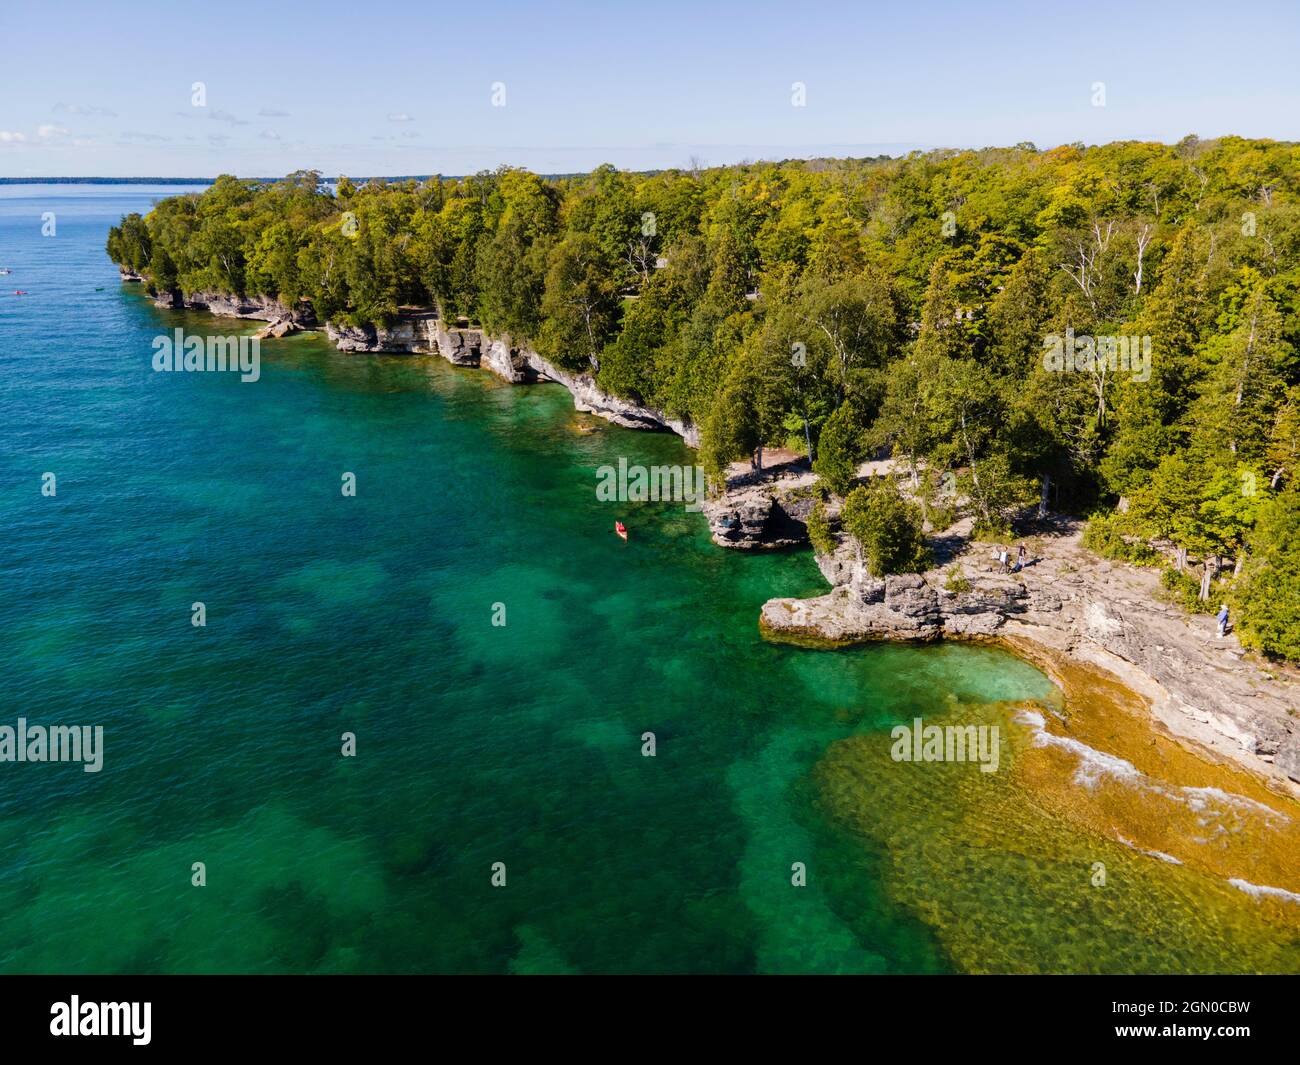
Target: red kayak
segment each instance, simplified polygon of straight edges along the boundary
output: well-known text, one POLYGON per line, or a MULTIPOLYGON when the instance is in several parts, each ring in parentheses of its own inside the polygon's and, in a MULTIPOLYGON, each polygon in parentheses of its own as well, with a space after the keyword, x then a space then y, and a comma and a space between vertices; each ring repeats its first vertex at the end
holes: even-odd
POLYGON ((628 538, 628 532, 622 521, 615 521, 615 530, 616 534, 626 541, 628 538))

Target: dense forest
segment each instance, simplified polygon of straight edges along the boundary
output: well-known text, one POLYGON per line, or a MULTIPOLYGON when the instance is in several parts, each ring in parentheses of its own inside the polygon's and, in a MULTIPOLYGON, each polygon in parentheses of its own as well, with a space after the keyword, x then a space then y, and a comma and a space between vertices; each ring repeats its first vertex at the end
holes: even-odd
MULTIPOLYGON (((702 460, 712 474, 763 445, 786 444, 808 452, 828 494, 849 496, 860 460, 892 454, 910 472, 907 500, 893 490, 853 497, 845 515, 861 526, 907 523, 909 507, 940 526, 955 498, 975 516, 980 534, 999 535, 1040 508, 1090 514, 1088 546, 1110 556, 1166 566, 1163 584, 1192 610, 1233 602, 1243 644, 1300 660, 1300 146, 1270 141, 1187 137, 1175 146, 1146 142, 916 153, 903 159, 793 161, 638 174, 602 167, 588 174, 547 180, 517 168, 446 180, 323 184, 314 171, 263 184, 223 176, 204 192, 164 199, 145 218, 131 214, 109 233, 108 254, 158 290, 215 291, 309 301, 321 320, 386 323, 404 306, 435 306, 446 319, 465 317, 568 368, 589 371, 604 390, 689 420, 702 428, 702 460)), ((888 555, 920 564, 905 527, 888 555)))

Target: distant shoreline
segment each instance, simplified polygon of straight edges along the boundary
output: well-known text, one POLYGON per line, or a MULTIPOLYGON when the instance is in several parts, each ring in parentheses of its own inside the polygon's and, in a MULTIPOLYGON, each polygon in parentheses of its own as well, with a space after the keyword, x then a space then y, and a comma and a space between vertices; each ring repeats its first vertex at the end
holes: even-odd
MULTIPOLYGON (((24 177, 0 176, 0 186, 13 185, 63 184, 70 185, 184 185, 207 186, 215 183, 217 177, 164 177, 160 176, 132 177, 46 177, 32 176, 24 177)), ((364 182, 379 179, 386 182, 425 181, 437 179, 445 181, 462 179, 465 175, 443 174, 421 174, 417 175, 349 175, 354 182, 364 182)), ((263 184, 274 184, 286 180, 284 176, 264 177, 252 176, 237 179, 241 181, 263 184)), ((542 178, 554 179, 577 176, 569 173, 540 174, 542 178)), ((639 172, 651 175, 662 172, 654 169, 639 172)), ((332 177, 324 180, 333 182, 332 177)))
MULTIPOLYGON (((124 178, 102 177, 0 177, 0 185, 53 184, 63 184, 112 185, 116 184, 129 185, 145 184, 150 185, 211 185, 215 179, 208 178, 160 177, 138 177, 124 178)), ((280 179, 250 179, 254 180, 276 180, 280 179)))

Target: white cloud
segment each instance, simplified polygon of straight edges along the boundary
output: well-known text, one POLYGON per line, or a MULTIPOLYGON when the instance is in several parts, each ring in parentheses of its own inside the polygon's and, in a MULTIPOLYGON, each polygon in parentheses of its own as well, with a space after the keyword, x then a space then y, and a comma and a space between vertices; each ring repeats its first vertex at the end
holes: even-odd
POLYGON ((70 132, 67 128, 56 124, 43 124, 38 127, 37 132, 38 138, 42 140, 49 140, 68 136, 70 132))
POLYGON ((21 143, 26 141, 25 133, 0 130, 0 143, 21 143))
POLYGON ((402 123, 413 121, 413 117, 408 114, 403 112, 404 113, 391 113, 387 116, 389 121, 402 123))
POLYGON ((259 136, 263 139, 278 141, 281 139, 280 134, 271 130, 264 130, 259 136))

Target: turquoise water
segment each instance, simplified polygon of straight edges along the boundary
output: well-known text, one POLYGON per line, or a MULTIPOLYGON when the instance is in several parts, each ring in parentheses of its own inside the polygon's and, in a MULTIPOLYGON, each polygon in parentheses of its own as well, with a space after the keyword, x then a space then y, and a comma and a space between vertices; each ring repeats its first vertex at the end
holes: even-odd
POLYGON ((711 546, 703 517, 668 504, 616 505, 596 500, 597 466, 694 460, 675 437, 607 428, 580 435, 568 394, 554 385, 514 389, 432 358, 345 357, 314 335, 264 342, 261 380, 245 385, 233 374, 153 374, 151 340, 178 325, 197 332, 252 332, 254 327, 154 308, 102 255, 105 230, 127 210, 146 210, 158 190, 73 187, 0 188, 0 289, 32 295, 0 298, 0 643, 5 672, 0 720, 104 726, 105 763, 97 775, 68 764, 0 763, 0 971, 941 972, 953 965, 930 927, 880 880, 880 852, 829 823, 818 805, 812 770, 834 741, 969 702, 1046 696, 1042 675, 997 651, 959 647, 819 652, 768 645, 757 634, 757 610, 769 596, 809 594, 824 586, 808 554, 750 557, 711 546), (808 886, 791 886, 792 862, 807 864, 808 886), (41 213, 56 212, 57 235, 41 237, 41 213), (356 733, 357 757, 340 756, 342 733, 356 733), (193 862, 206 863, 206 887, 191 885, 193 862), (356 498, 340 493, 343 473, 356 473, 356 498), (206 604, 207 627, 190 624, 195 601, 206 604), (611 534, 615 517, 633 529, 627 544, 611 534), (57 475, 57 496, 40 494, 45 471, 57 475), (645 731, 656 733, 657 756, 641 756, 645 731), (492 886, 494 862, 506 864, 506 886, 492 886))

